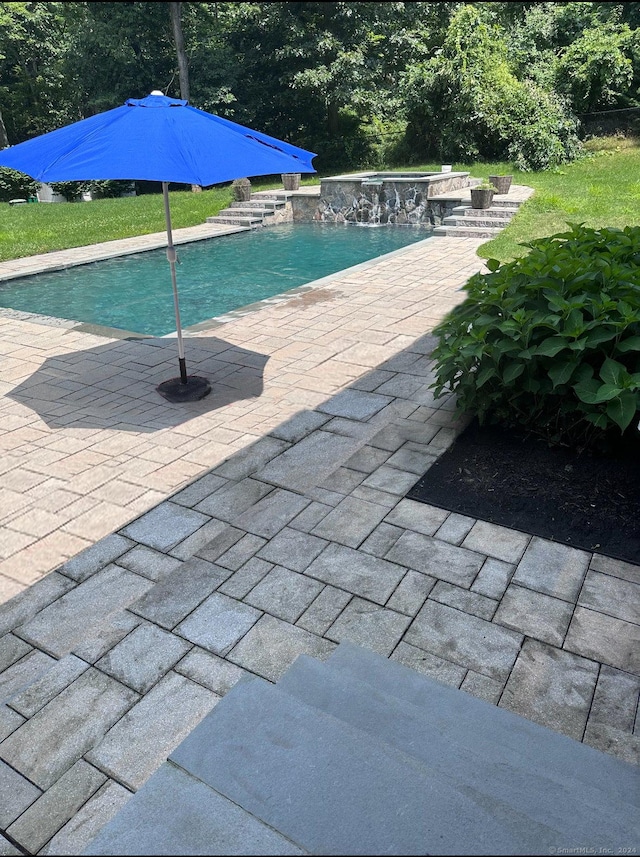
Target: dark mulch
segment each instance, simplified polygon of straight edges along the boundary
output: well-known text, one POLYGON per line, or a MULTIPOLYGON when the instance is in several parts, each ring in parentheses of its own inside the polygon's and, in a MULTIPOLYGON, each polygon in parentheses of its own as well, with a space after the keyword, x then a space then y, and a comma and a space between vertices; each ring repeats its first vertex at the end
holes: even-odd
POLYGON ((445 454, 425 473, 408 493, 407 497, 469 516, 640 565, 640 445, 635 436, 631 442, 618 444, 613 454, 579 454, 562 447, 550 448, 545 441, 524 433, 493 426, 479 427, 475 419, 445 454))

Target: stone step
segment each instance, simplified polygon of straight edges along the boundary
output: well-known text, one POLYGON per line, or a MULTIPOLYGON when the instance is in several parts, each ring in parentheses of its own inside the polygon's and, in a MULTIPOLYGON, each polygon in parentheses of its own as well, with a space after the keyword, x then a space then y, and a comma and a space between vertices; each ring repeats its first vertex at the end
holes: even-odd
MULTIPOLYGON (((594 764, 592 781, 575 783, 569 777, 549 775, 543 767, 532 767, 528 759, 523 763, 520 753, 505 753, 500 744, 476 741, 474 733, 466 736, 447 733, 420 708, 359 679, 353 673, 332 669, 331 662, 322 663, 302 654, 278 683, 278 688, 316 708, 356 727, 417 759, 443 777, 476 794, 485 807, 492 801, 496 803, 496 824, 503 825, 506 814, 511 817, 512 832, 520 825, 519 847, 536 851, 542 846, 540 829, 553 828, 559 838, 569 841, 601 837, 612 842, 625 831, 631 842, 636 833, 637 809, 621 802, 600 787, 598 768, 594 764)), ((456 690, 458 709, 466 705, 468 694, 456 690)), ((568 744, 581 747, 579 743, 567 738, 568 744)))
MULTIPOLYGON (((482 210, 482 216, 500 218, 507 217, 512 218, 519 208, 518 204, 512 205, 504 205, 492 206, 491 208, 482 210)), ((474 216, 479 210, 475 209, 468 205, 455 206, 452 210, 452 216, 462 217, 467 216, 474 216)))
POLYGON ((258 218, 272 217, 275 213, 276 209, 270 209, 254 206, 247 206, 228 208, 220 211, 218 216, 232 217, 243 216, 248 216, 258 218))
POLYGON ((477 211, 475 216, 446 216, 443 220, 441 225, 457 227, 455 226, 481 228, 505 228, 509 223, 511 218, 485 217, 484 214, 477 211))
POLYGON ((264 198, 258 200, 240 201, 233 201, 226 210, 233 209, 256 209, 265 210, 270 209, 275 211, 284 207, 285 203, 284 201, 276 199, 271 200, 264 198))
POLYGON ((263 217, 250 216, 244 215, 232 216, 217 215, 205 218, 207 223, 216 223, 228 225, 233 225, 253 227, 257 227, 263 224, 263 217))
POLYGON ((333 669, 371 685, 381 691, 420 708, 433 724, 437 725, 443 736, 477 749, 484 744, 496 760, 508 760, 519 754, 522 764, 533 770, 543 769, 546 774, 561 782, 564 778, 575 787, 594 785, 594 769, 597 769, 600 788, 616 800, 637 803, 639 787, 637 768, 616 758, 539 725, 511 712, 429 678, 403 665, 364 648, 343 641, 325 662, 333 669))
POLYGON ((460 237, 482 237, 489 238, 499 234, 502 230, 499 228, 460 226, 436 226, 433 231, 433 235, 437 236, 460 237))
MULTIPOLYGON (((315 854, 501 854, 530 853, 530 847, 522 849, 519 832, 495 820, 505 811, 493 801, 483 802, 468 788, 424 765, 385 742, 308 705, 260 679, 235 687, 172 754, 170 761, 255 816, 301 848, 315 854)), ((550 846, 558 840, 558 833, 549 828, 536 840, 550 846)), ((122 840, 109 842, 110 847, 120 846, 122 840)), ((598 844, 610 841, 599 837, 598 844)))

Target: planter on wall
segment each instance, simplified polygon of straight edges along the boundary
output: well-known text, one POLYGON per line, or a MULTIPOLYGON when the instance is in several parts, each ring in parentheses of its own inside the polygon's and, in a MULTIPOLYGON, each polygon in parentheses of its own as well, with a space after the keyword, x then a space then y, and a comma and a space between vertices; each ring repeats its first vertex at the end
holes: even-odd
POLYGON ((509 192, 512 180, 512 175, 502 175, 500 176, 489 176, 489 182, 495 187, 497 194, 506 194, 509 192))
POLYGON ((495 191, 493 189, 475 188, 471 188, 471 204, 473 209, 487 209, 491 207, 492 202, 495 191))
POLYGON ((285 174, 281 174, 284 189, 288 191, 294 191, 298 190, 300 186, 301 174, 299 173, 287 173, 285 174))

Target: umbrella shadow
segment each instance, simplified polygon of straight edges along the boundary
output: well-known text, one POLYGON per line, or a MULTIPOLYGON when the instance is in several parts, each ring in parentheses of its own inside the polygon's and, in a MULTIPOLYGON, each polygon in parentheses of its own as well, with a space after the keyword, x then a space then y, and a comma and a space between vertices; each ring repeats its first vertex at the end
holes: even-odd
POLYGON ((117 340, 86 349, 47 357, 38 369, 6 395, 36 412, 49 427, 105 428, 139 432, 151 432, 175 426, 234 402, 260 397, 263 390, 263 375, 268 356, 230 343, 216 337, 195 337, 184 340, 188 374, 207 377, 213 390, 207 397, 198 401, 176 404, 166 401, 155 389, 160 382, 179 376, 175 338, 148 338, 117 340))

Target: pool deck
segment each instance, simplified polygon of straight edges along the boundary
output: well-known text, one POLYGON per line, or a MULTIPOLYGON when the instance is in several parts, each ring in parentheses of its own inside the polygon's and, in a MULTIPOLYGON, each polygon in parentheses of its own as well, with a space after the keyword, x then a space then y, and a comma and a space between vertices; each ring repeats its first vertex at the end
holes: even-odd
POLYGON ((0 854, 53 854, 78 854, 235 682, 250 673, 274 682, 300 653, 326 657, 342 639, 357 643, 636 765, 640 760, 640 567, 404 499, 406 491, 462 430, 451 397, 433 400, 432 328, 463 297, 460 286, 484 265, 475 252, 484 239, 432 238, 238 314, 224 324, 198 325, 186 342, 188 371, 209 377, 214 392, 201 402, 174 406, 159 397, 154 386, 177 372, 174 339, 107 337, 82 325, 58 326, 46 319, 0 316, 0 447, 0 789, 11 798, 0 810, 0 854))

